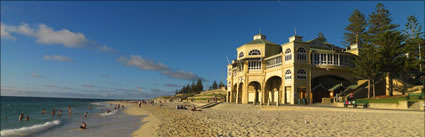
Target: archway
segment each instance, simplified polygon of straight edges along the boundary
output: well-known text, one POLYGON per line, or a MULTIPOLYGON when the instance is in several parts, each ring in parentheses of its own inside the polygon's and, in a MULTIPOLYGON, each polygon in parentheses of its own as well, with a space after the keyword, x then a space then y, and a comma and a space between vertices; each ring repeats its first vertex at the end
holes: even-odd
POLYGON ((252 103, 256 104, 256 103, 260 102, 259 99, 259 95, 261 92, 261 86, 259 82, 253 81, 248 84, 248 103, 252 103))
POLYGON ((231 95, 231 99, 230 102, 233 103, 237 102, 236 101, 237 90, 237 86, 236 83, 233 87, 231 93, 232 91, 231 95))
POLYGON ((238 92, 237 99, 238 100, 237 103, 240 104, 242 103, 242 99, 243 89, 243 83, 240 83, 238 88, 238 92))
POLYGON ((282 78, 278 76, 273 76, 266 81, 265 92, 263 99, 264 99, 264 103, 279 103, 281 99, 282 91, 281 86, 282 82, 282 78))
MULTIPOLYGON (((349 80, 338 76, 330 75, 324 75, 326 76, 321 76, 313 78, 311 82, 311 87, 313 103, 318 103, 322 102, 322 98, 329 98, 330 96, 330 92, 327 90, 338 84, 342 84, 342 86, 346 87, 352 84, 351 83, 349 80)), ((334 95, 337 94, 339 93, 334 93, 334 95)))

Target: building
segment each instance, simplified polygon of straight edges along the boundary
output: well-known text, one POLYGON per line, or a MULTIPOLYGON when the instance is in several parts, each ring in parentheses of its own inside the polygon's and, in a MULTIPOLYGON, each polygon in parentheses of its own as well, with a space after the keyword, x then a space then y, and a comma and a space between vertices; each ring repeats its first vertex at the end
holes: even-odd
POLYGON ((354 58, 358 53, 358 46, 352 45, 346 49, 340 48, 327 42, 320 37, 309 41, 303 41, 301 36, 294 36, 290 37, 288 42, 281 45, 266 40, 266 35, 258 34, 253 37, 253 41, 247 43, 237 48, 237 59, 233 60, 231 64, 228 64, 227 80, 228 84, 227 93, 227 102, 242 104, 296 104, 321 102, 324 97, 334 96, 339 90, 328 91, 333 88, 337 89, 340 86, 347 87, 357 82, 351 70, 354 66, 353 62, 354 58))

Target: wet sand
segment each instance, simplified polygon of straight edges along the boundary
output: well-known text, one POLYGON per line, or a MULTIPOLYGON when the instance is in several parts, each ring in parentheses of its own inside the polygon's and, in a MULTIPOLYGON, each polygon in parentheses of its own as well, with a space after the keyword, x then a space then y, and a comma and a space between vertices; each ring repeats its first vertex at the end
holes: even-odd
POLYGON ((273 107, 248 105, 220 104, 215 107, 201 111, 179 110, 175 110, 175 106, 183 103, 167 103, 161 107, 158 105, 143 105, 141 110, 135 103, 125 105, 129 107, 125 112, 131 115, 143 115, 147 116, 143 121, 143 126, 131 135, 136 136, 267 136, 368 136, 390 136, 399 137, 410 136, 425 136, 424 128, 425 130, 424 112, 410 111, 375 110, 369 109, 337 108, 304 107, 290 106, 273 107))

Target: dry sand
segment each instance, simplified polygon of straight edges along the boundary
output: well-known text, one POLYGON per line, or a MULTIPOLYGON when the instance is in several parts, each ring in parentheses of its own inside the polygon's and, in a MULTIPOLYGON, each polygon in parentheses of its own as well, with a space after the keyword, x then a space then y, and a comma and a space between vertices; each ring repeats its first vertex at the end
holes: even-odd
POLYGON ((130 107, 125 112, 132 115, 149 115, 143 119, 143 125, 140 129, 133 133, 133 136, 214 136, 295 136, 359 136, 363 137, 378 136, 410 137, 415 136, 425 136, 424 129, 425 129, 424 112, 362 109, 344 108, 324 108, 314 107, 286 106, 274 107, 247 105, 225 104, 221 104, 209 109, 205 109, 201 111, 179 110, 174 109, 177 105, 182 103, 167 103, 161 107, 158 105, 142 105, 142 109, 138 109, 137 104, 125 105, 130 107))

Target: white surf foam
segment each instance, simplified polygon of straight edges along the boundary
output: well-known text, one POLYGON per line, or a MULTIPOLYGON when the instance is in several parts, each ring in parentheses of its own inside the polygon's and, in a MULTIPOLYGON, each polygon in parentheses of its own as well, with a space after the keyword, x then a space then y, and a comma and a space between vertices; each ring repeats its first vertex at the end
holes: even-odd
POLYGON ((93 102, 89 104, 101 106, 102 105, 107 105, 103 102, 93 102))
POLYGON ((50 121, 43 124, 38 124, 28 127, 24 127, 16 129, 11 129, 1 130, 0 136, 25 136, 42 131, 58 125, 60 125, 61 121, 59 120, 53 120, 55 121, 50 121))
POLYGON ((106 117, 107 116, 111 116, 115 114, 115 113, 119 111, 117 110, 112 110, 112 111, 108 113, 106 112, 99 114, 102 116, 106 117))

